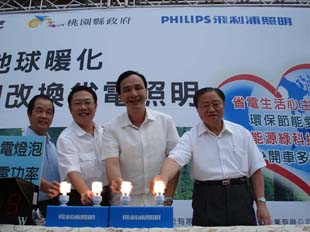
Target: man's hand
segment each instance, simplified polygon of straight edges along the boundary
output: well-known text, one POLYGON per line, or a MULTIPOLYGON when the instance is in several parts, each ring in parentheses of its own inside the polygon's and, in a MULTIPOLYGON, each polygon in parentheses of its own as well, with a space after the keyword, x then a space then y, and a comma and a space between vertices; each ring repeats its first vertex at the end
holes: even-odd
POLYGON ((121 188, 121 185, 123 181, 123 179, 119 177, 120 178, 117 178, 113 180, 112 179, 111 188, 112 193, 122 193, 120 192, 121 188))
POLYGON ((256 203, 257 207, 257 216, 258 224, 261 225, 270 225, 272 224, 272 220, 266 205, 266 203, 258 202, 256 203))
POLYGON ((93 205, 93 201, 92 198, 94 195, 92 191, 91 190, 87 190, 87 191, 81 194, 81 201, 83 205, 93 205))
POLYGON ((55 181, 49 182, 47 180, 43 178, 41 178, 40 183, 40 190, 46 193, 48 197, 49 198, 53 198, 59 195, 60 191, 60 185, 59 183, 55 181))
POLYGON ((58 196, 60 192, 60 184, 58 182, 54 181, 50 182, 48 182, 48 193, 47 191, 48 198, 53 198, 58 196))

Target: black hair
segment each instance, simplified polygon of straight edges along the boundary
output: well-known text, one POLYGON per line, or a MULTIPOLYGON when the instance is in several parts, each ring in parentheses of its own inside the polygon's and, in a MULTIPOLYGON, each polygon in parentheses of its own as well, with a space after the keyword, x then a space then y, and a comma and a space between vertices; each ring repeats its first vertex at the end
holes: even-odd
POLYGON ((204 87, 206 88, 202 88, 197 91, 196 92, 193 99, 194 103, 194 105, 197 109, 198 107, 198 103, 199 99, 204 93, 211 92, 216 92, 218 95, 223 101, 224 104, 225 102, 225 95, 223 91, 221 89, 217 88, 209 87, 204 87))
POLYGON ((90 87, 78 85, 77 85, 72 88, 70 93, 69 94, 67 99, 69 107, 71 107, 71 103, 72 99, 74 93, 81 91, 85 91, 89 92, 92 96, 95 104, 97 105, 97 96, 94 90, 90 87))
POLYGON ((147 82, 144 76, 144 75, 141 74, 135 71, 130 70, 126 71, 121 74, 120 75, 117 80, 116 86, 116 90, 119 95, 121 92, 120 86, 122 81, 131 75, 135 75, 139 76, 142 80, 146 89, 147 89, 147 82))
POLYGON ((42 99, 50 101, 52 103, 53 113, 53 115, 55 111, 54 104, 51 98, 46 95, 42 94, 37 94, 39 95, 36 95, 32 98, 28 104, 27 111, 28 114, 31 114, 34 108, 35 104, 35 103, 38 99, 42 99))

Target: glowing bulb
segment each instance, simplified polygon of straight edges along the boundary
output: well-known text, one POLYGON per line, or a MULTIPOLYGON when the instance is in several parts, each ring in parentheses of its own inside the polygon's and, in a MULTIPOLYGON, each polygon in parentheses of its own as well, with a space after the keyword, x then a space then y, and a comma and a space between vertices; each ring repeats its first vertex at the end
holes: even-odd
POLYGON ((166 187, 163 181, 155 181, 154 186, 154 190, 156 195, 163 195, 165 188, 166 187))
POLYGON ((66 206, 69 200, 69 196, 67 195, 71 190, 71 184, 65 181, 60 183, 60 191, 61 195, 59 195, 59 201, 61 206, 66 206))
POLYGON ((132 189, 132 185, 131 182, 127 181, 122 181, 121 188, 120 190, 123 196, 129 195, 132 189))
POLYGON ((132 189, 132 185, 131 182, 126 181, 122 181, 121 187, 120 192, 121 190, 122 195, 120 199, 121 203, 124 205, 128 205, 129 201, 130 201, 130 197, 129 195, 132 189))
POLYGON ((154 185, 155 197, 155 203, 158 205, 162 205, 164 201, 164 195, 165 185, 163 181, 155 181, 154 185))
POLYGON ((92 183, 92 192, 93 192, 95 196, 97 196, 101 195, 101 193, 103 189, 102 183, 98 181, 96 181, 92 183))
POLYGON ((60 185, 60 193, 63 195, 67 195, 71 190, 71 183, 69 183, 65 181, 63 182, 61 182, 60 185))
POLYGON ((101 192, 103 191, 103 187, 101 182, 96 181, 92 183, 92 191, 94 194, 93 198, 92 196, 93 204, 93 205, 98 207, 98 205, 99 207, 102 200, 101 192))

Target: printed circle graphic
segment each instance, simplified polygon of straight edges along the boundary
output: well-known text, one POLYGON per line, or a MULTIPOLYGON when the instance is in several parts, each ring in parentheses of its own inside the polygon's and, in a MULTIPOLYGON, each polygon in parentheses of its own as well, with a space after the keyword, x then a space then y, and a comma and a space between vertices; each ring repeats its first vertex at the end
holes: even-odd
POLYGON ((41 22, 39 19, 31 19, 33 20, 29 21, 28 26, 31 28, 35 28, 39 26, 41 22))

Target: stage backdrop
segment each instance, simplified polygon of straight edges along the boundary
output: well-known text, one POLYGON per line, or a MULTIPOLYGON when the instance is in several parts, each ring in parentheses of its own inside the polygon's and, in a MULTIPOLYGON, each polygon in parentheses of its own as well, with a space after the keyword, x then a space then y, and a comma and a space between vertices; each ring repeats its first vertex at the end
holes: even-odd
MULTIPOLYGON (((51 132, 55 140, 61 130, 72 121, 66 100, 71 87, 75 85, 88 85, 95 89, 99 98, 96 120, 101 126, 125 110, 115 91, 115 82, 119 74, 128 69, 139 71, 145 75, 148 81, 148 106, 156 110, 164 112, 172 116, 181 135, 200 120, 192 103, 193 93, 201 87, 209 86, 220 87, 227 95, 225 118, 243 125, 250 130, 268 164, 264 171, 266 194, 272 214, 274 223, 283 224, 310 223, 310 151, 310 42, 310 8, 244 7, 175 7, 171 8, 143 8, 72 11, 28 14, 0 14, 0 122, 1 134, 19 134, 28 124, 26 113, 26 107, 33 94, 44 93, 48 95, 55 101, 56 112, 51 132)), ((183 169, 176 196, 180 201, 175 204, 175 225, 190 225, 191 219, 190 203, 191 195, 191 186, 188 172, 190 164, 183 169)))

